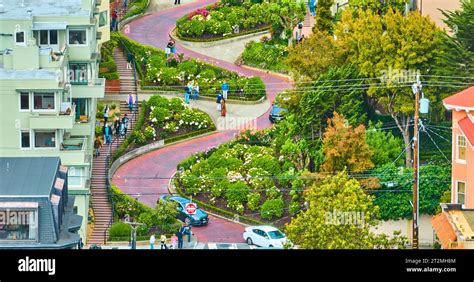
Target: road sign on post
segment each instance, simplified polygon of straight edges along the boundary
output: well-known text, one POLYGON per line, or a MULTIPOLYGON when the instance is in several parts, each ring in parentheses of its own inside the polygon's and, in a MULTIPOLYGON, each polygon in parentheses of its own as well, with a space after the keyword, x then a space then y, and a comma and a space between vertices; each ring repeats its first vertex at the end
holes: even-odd
POLYGON ((197 209, 197 205, 194 203, 188 203, 187 205, 186 203, 185 209, 188 214, 193 215, 195 214, 197 209))

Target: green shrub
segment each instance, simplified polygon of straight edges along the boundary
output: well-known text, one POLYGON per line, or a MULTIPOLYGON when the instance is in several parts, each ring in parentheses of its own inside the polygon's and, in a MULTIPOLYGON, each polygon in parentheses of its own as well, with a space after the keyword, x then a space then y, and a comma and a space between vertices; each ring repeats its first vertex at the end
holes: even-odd
POLYGON ((147 141, 155 140, 156 139, 156 135, 155 130, 153 127, 148 125, 145 129, 144 132, 144 136, 147 141))
POLYGON ((284 210, 284 203, 283 199, 279 198, 280 199, 274 199, 266 200, 261 207, 261 217, 264 219, 271 220, 275 217, 279 218, 283 216, 284 210))
POLYGON ((289 204, 288 210, 290 215, 293 216, 294 216, 299 213, 300 209, 301 209, 300 206, 299 202, 293 201, 289 204))
POLYGON ((95 137, 103 135, 102 134, 102 127, 100 125, 96 125, 98 126, 95 126, 95 137))
POLYGON ((130 237, 131 231, 131 226, 125 223, 119 221, 112 224, 109 230, 109 238, 118 237, 130 237))
POLYGON ((150 114, 150 121, 159 125, 160 126, 162 126, 166 120, 170 118, 171 116, 171 112, 166 108, 156 107, 158 108, 154 108, 150 114))
POLYGON ((281 195, 281 193, 279 189, 274 186, 266 190, 266 195, 268 199, 276 199, 280 197, 281 195))
POLYGON ((118 106, 114 103, 112 103, 110 107, 111 110, 115 110, 117 107, 118 106))
POLYGON ((163 108, 168 106, 169 100, 166 98, 160 95, 154 95, 148 99, 147 104, 150 107, 159 107, 163 108))
POLYGON ((104 104, 98 103, 97 106, 97 111, 99 112, 103 112, 104 108, 105 108, 104 104))
POLYGON ((243 89, 245 95, 248 96, 252 96, 261 97, 265 95, 265 85, 260 77, 252 77, 247 80, 245 85, 243 89))
POLYGON ((239 181, 229 185, 226 192, 226 196, 229 207, 233 209, 236 209, 245 202, 247 201, 247 197, 249 193, 250 189, 244 182, 239 181))
POLYGON ((142 145, 146 143, 146 138, 143 132, 139 131, 135 131, 131 133, 132 139, 132 140, 135 144, 140 145, 142 145))
POLYGON ((103 119, 104 117, 104 112, 103 111, 99 111, 97 112, 96 113, 96 119, 103 119))
POLYGON ((253 192, 255 193, 250 193, 248 196, 247 206, 249 210, 254 211, 258 210, 260 206, 260 197, 261 199, 260 193, 259 193, 253 192))

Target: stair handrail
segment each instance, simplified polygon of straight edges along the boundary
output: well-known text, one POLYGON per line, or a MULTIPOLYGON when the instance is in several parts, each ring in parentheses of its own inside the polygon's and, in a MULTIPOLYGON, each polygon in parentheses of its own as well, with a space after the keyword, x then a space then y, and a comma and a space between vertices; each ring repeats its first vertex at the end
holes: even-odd
MULTIPOLYGON (((110 162, 112 151, 112 144, 117 141, 117 148, 118 144, 119 136, 116 136, 109 145, 106 157, 105 178, 106 176, 106 191, 108 195, 109 201, 111 204, 112 212, 112 216, 104 232, 104 245, 106 244, 107 238, 107 231, 113 223, 115 215, 115 204, 113 200, 110 182, 109 179, 109 171, 111 163, 110 162)), ((132 114, 131 119, 136 123, 138 112, 138 89, 136 69, 135 59, 133 55, 127 47, 122 40, 119 40, 120 45, 125 54, 124 53, 128 62, 128 55, 131 54, 132 58, 132 67, 134 78, 135 104, 132 109, 132 114)))

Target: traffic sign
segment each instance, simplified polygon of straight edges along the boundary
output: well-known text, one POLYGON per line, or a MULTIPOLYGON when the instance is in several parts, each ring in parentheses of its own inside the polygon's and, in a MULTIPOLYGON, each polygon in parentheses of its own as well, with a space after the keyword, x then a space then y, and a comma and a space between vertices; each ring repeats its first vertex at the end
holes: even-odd
POLYGON ((195 214, 197 209, 197 205, 194 203, 188 203, 187 205, 186 203, 185 209, 188 214, 193 215, 195 214))

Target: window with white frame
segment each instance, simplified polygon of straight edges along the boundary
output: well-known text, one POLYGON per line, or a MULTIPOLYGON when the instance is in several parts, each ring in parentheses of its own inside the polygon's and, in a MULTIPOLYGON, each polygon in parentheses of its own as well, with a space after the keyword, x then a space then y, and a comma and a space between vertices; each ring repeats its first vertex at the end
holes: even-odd
POLYGON ((34 140, 35 148, 55 148, 56 146, 56 131, 51 131, 35 130, 34 133, 34 140))
POLYGON ((78 187, 82 186, 82 180, 84 176, 83 174, 84 170, 82 167, 69 167, 68 174, 68 185, 71 186, 78 187))
POLYGON ((465 203, 465 190, 466 186, 465 182, 462 182, 458 181, 457 184, 457 203, 460 204, 464 205, 465 203))
POLYGON ((30 109, 30 93, 28 92, 21 92, 20 95, 20 111, 29 111, 30 109))
POLYGON ((54 93, 50 93, 35 92, 33 95, 34 110, 55 110, 55 97, 54 93))
POLYGON ((31 142, 30 131, 28 130, 21 130, 20 135, 20 144, 22 149, 27 149, 31 148, 31 142))
POLYGON ((457 160, 462 162, 466 161, 466 157, 467 141, 464 135, 458 135, 457 138, 457 160))
POLYGON ((57 45, 58 45, 58 31, 56 30, 41 30, 37 32, 36 37, 38 41, 38 45, 42 46, 57 45))
POLYGON ((26 44, 25 32, 23 31, 16 31, 15 34, 15 43, 18 45, 22 45, 26 44))
POLYGON ((69 30, 69 34, 68 39, 69 45, 86 45, 87 43, 87 34, 86 29, 78 29, 76 30, 69 30))

